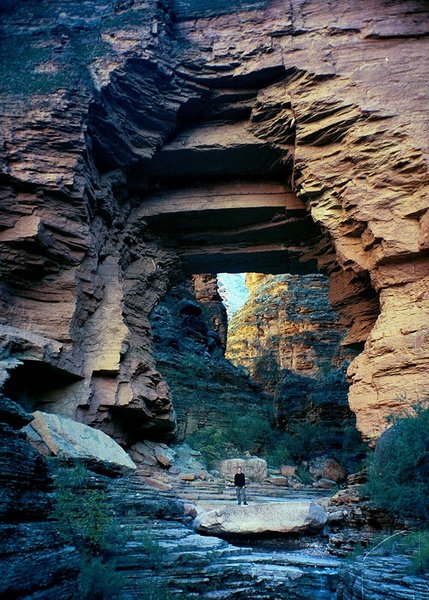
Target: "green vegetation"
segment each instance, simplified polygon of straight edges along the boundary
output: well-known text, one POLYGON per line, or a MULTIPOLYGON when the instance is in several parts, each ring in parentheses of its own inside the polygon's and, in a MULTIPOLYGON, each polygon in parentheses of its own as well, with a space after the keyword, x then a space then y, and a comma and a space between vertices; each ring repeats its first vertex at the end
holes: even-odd
POLYGON ((429 408, 423 404, 414 407, 413 414, 394 420, 394 425, 380 437, 375 451, 369 462, 366 491, 373 502, 378 506, 388 511, 400 519, 407 518, 414 518, 426 523, 429 519, 429 408))
MULTIPOLYGON (((215 461, 240 456, 249 453, 266 459, 270 467, 277 468, 284 464, 299 464, 317 455, 334 452, 336 458, 350 468, 358 466, 367 449, 355 427, 350 424, 344 429, 316 420, 320 405, 316 405, 315 422, 300 420, 289 422, 287 431, 281 431, 274 427, 273 405, 269 399, 261 400, 260 395, 246 374, 224 360, 212 359, 189 352, 170 356, 158 354, 158 367, 165 378, 172 393, 173 402, 179 418, 179 435, 183 435, 190 445, 201 452, 209 466, 215 461), (191 434, 180 429, 185 426, 195 431, 191 434)), ((269 357, 263 371, 268 372, 268 364, 276 364, 269 357)), ((331 386, 337 385, 339 376, 336 372, 331 386)), ((325 383, 326 373, 321 378, 325 383)))
POLYGON ((408 547, 412 551, 411 560, 411 572, 416 575, 429 574, 429 533, 428 529, 423 531, 410 533, 405 540, 408 547))
POLYGON ((209 464, 216 460, 234 457, 248 453, 260 456, 266 459, 270 466, 278 466, 291 460, 290 452, 286 446, 280 442, 285 435, 272 428, 268 420, 258 416, 247 415, 240 417, 230 426, 220 429, 215 426, 208 426, 187 437, 187 441, 190 445, 200 451, 205 459, 209 464))
POLYGON ((23 96, 35 94, 49 94, 56 90, 78 87, 84 90, 92 86, 89 66, 97 57, 116 53, 111 45, 102 39, 102 32, 140 26, 144 24, 147 31, 150 17, 145 10, 129 10, 119 13, 111 13, 97 14, 89 13, 85 3, 75 5, 66 18, 62 12, 64 7, 46 3, 32 2, 25 9, 17 6, 15 10, 17 18, 26 18, 33 24, 30 32, 19 29, 12 36, 5 36, 1 42, 0 78, 2 92, 23 96))
POLYGON ((186 440, 192 447, 201 452, 202 456, 206 463, 210 465, 215 461, 231 457, 235 455, 237 451, 231 436, 230 430, 221 430, 214 426, 207 426, 188 436, 186 440))
MULTIPOLYGON (((264 458, 270 467, 277 468, 284 464, 299 464, 321 454, 331 452, 335 448, 335 456, 345 464, 349 464, 358 451, 363 455, 366 450, 358 433, 350 426, 350 431, 346 431, 340 447, 338 447, 338 440, 327 425, 318 423, 314 424, 309 422, 291 424, 288 432, 279 431, 272 426, 269 419, 258 416, 249 415, 238 418, 234 424, 227 427, 207 426, 188 436, 186 440, 191 446, 200 451, 208 464, 218 460, 235 457, 247 452, 264 458)), ((302 468, 298 474, 304 483, 310 482, 310 475, 302 468)))
POLYGON ((160 562, 162 558, 163 554, 163 550, 159 543, 155 541, 153 537, 148 530, 140 540, 141 543, 148 557, 148 563, 150 567, 156 570, 160 567, 160 562))
POLYGON ((107 564, 105 560, 99 557, 84 557, 81 561, 81 565, 78 583, 78 589, 75 597, 79 599, 98 600, 105 600, 117 598, 121 589, 123 582, 122 576, 114 570, 113 566, 107 564))
POLYGON ((387 536, 382 534, 378 534, 374 536, 370 544, 364 548, 361 544, 358 544, 353 551, 347 556, 347 561, 352 563, 357 559, 361 559, 365 561, 371 556, 385 557, 403 555, 410 557, 410 565, 408 569, 410 574, 421 576, 429 573, 429 531, 423 530, 421 531, 399 531, 393 534, 387 536))
POLYGON ((388 512, 392 517, 400 522, 407 521, 413 523, 415 528, 421 527, 420 531, 400 531, 386 537, 376 536, 371 545, 365 549, 357 549, 351 558, 355 558, 358 553, 363 555, 363 561, 370 555, 385 556, 402 554, 410 557, 410 573, 416 575, 427 575, 429 571, 429 532, 427 528, 429 517, 429 411, 428 402, 414 406, 411 414, 393 417, 388 421, 393 424, 378 440, 375 451, 368 459, 368 480, 364 488, 373 503, 388 512))
POLYGON ((125 537, 114 517, 113 508, 102 489, 97 489, 92 485, 90 471, 79 465, 72 468, 65 466, 58 467, 54 476, 56 503, 52 517, 56 521, 58 532, 64 541, 74 545, 81 555, 81 565, 76 596, 80 599, 100 599, 115 598, 118 594, 123 583, 122 576, 116 572, 112 557, 113 551, 124 543, 125 537))

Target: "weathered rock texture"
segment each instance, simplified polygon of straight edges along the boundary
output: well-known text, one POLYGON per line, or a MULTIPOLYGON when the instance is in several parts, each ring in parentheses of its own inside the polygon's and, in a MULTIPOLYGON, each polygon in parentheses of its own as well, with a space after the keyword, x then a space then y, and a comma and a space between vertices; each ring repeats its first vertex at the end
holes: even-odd
POLYGON ((45 459, 31 446, 21 428, 33 419, 15 403, 0 394, 0 489, 0 531, 1 549, 0 566, 2 573, 0 584, 0 597, 41 597, 51 600, 61 597, 72 597, 76 585, 79 566, 79 555, 73 546, 65 544, 59 536, 54 523, 45 519, 52 509, 51 481, 45 459))
POLYGON ((216 534, 231 534, 280 533, 315 532, 320 530, 326 522, 327 518, 325 511, 320 505, 309 501, 292 501, 277 503, 261 503, 249 506, 224 507, 217 510, 200 513, 194 522, 194 528, 200 532, 216 534))
POLYGON ((207 427, 214 428, 219 432, 227 432, 233 442, 231 427, 237 424, 237 420, 251 414, 257 419, 268 420, 273 402, 249 376, 223 357, 227 326, 225 309, 220 300, 215 276, 196 275, 172 287, 151 313, 152 330, 157 367, 168 383, 177 416, 177 436, 180 440, 207 427))
POLYGON ((267 464, 265 460, 255 457, 243 460, 241 459, 229 459, 220 461, 218 469, 221 474, 230 481, 234 481, 234 476, 239 466, 241 466, 247 480, 252 481, 264 481, 267 477, 267 464))
POLYGON ((338 600, 395 600, 399 599, 410 600, 417 597, 425 600, 429 599, 429 593, 425 579, 410 574, 411 561, 408 556, 401 556, 379 557, 370 556, 366 558, 361 558, 341 571, 337 595, 338 600))
POLYGON ((340 346, 347 331, 329 302, 328 293, 328 279, 322 275, 265 275, 252 273, 247 275, 246 281, 249 291, 249 299, 230 321, 227 352, 227 357, 235 363, 244 366, 256 380, 261 381, 269 391, 274 392, 282 371, 286 369, 300 375, 316 378, 324 369, 328 371, 340 367, 355 356, 354 352, 340 346))
POLYGON ((72 461, 77 460, 86 464, 94 470, 117 473, 134 471, 136 467, 125 451, 111 438, 102 432, 95 429, 62 416, 36 411, 31 421, 24 430, 33 446, 37 448, 42 455, 58 457, 72 461))
POLYGON ((346 367, 356 355, 356 351, 342 344, 346 334, 346 329, 329 303, 328 292, 328 279, 322 275, 274 275, 248 274, 246 279, 250 294, 248 300, 230 321, 227 355, 235 364, 241 364, 274 397, 275 419, 278 427, 296 434, 312 425, 319 428, 319 434, 323 434, 324 440, 318 445, 315 438, 317 432, 310 434, 314 442, 313 451, 340 451, 347 442, 346 437, 355 427, 355 417, 348 405, 347 396, 349 386, 346 379, 346 367))
POLYGON ((350 368, 350 405, 356 413, 360 430, 370 438, 385 428, 385 414, 412 404, 427 382, 428 343, 428 112, 428 63, 425 49, 429 32, 428 8, 422 0, 326 3, 304 0, 238 3, 234 10, 224 2, 125 2, 95 0, 91 3, 34 1, 5 4, 2 19, 2 141, 1 302, 2 349, 10 396, 99 426, 125 444, 147 435, 165 437, 174 431, 175 420, 167 388, 154 367, 148 314, 166 291, 178 267, 178 254, 188 272, 214 272, 227 264, 240 271, 258 263, 262 271, 293 272, 312 272, 318 263, 331 277, 331 300, 349 330, 348 343, 366 344, 363 352, 350 368), (196 212, 196 224, 179 217, 174 231, 167 220, 145 213, 144 202, 164 192, 180 196, 189 187, 207 199, 196 212), (262 210, 244 201, 256 182, 265 198, 281 185, 285 204, 262 210), (221 184, 227 193, 245 183, 236 203, 211 211, 208 190, 221 184), (56 375, 34 390, 32 380, 42 381, 42 374, 56 375))

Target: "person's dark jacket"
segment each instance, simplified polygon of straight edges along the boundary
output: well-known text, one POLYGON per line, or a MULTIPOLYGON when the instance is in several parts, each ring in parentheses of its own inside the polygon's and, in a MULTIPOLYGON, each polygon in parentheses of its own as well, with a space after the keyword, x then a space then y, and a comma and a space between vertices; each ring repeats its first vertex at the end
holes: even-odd
POLYGON ((245 477, 244 473, 236 473, 234 479, 234 485, 237 487, 244 487, 245 485, 245 477))

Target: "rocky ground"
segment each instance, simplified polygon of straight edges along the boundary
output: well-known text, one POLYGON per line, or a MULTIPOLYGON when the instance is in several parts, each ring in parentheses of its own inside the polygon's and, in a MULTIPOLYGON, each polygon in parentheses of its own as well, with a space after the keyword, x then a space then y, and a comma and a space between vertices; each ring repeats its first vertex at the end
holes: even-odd
MULTIPOLYGON (((165 586, 176 595, 183 591, 191 598, 303 598, 329 598, 337 580, 339 561, 313 548, 308 552, 280 544, 277 550, 259 548, 256 540, 243 539, 238 546, 214 536, 206 537, 195 533, 191 527, 183 524, 183 515, 164 513, 161 505, 171 506, 177 496, 163 491, 155 495, 138 477, 111 486, 111 492, 118 501, 117 506, 124 506, 124 513, 135 510, 132 516, 121 516, 121 522, 130 528, 132 541, 127 544, 123 553, 117 559, 118 568, 126 573, 126 591, 130 598, 140 598, 142 582, 150 581, 161 590, 165 586), (156 567, 152 564, 147 549, 147 532, 159 547, 156 567), (154 508, 159 518, 135 517, 135 512, 149 514, 148 505, 154 508)), ((194 492, 194 496, 211 496, 211 505, 214 495, 211 486, 206 486, 206 494, 198 485, 199 493, 194 492)), ((233 490, 222 499, 216 494, 216 503, 235 502, 233 490)), ((251 502, 256 503, 256 495, 251 502)))
MULTIPOLYGON (((407 574, 409 559, 401 556, 379 559, 365 557, 350 568, 342 568, 344 555, 356 542, 367 542, 380 520, 359 495, 359 477, 349 478, 349 484, 336 491, 299 483, 291 466, 282 473, 267 472, 260 459, 239 459, 248 474, 248 506, 237 506, 231 474, 237 461, 228 461, 211 473, 202 462, 200 454, 186 445, 173 447, 148 441, 134 450, 134 458, 138 456, 137 467, 132 474, 127 463, 125 475, 123 456, 111 453, 111 446, 102 444, 104 434, 94 430, 92 436, 80 435, 79 447, 66 434, 61 444, 58 437, 50 436, 47 421, 45 428, 37 427, 38 434, 50 442, 49 447, 37 441, 38 447, 46 452, 74 456, 97 470, 90 475, 88 489, 103 490, 113 505, 117 520, 124 535, 123 540, 114 550, 117 572, 123 576, 122 590, 118 596, 123 600, 163 600, 170 598, 244 599, 271 600, 275 598, 329 600, 335 597, 353 600, 427 599, 425 580, 407 574), (231 511, 237 523, 245 524, 249 514, 259 516, 271 506, 278 511, 313 502, 325 515, 316 529, 299 535, 250 536, 244 528, 239 535, 226 532, 208 536, 197 533, 195 517, 231 511), (96 459, 89 460, 88 452, 98 434, 96 459), (383 568, 383 586, 377 582, 383 568)), ((2 480, 0 541, 2 548, 0 565, 5 574, 0 585, 0 596, 33 600, 67 598, 72 596, 79 570, 79 556, 74 547, 60 539, 55 521, 47 518, 53 507, 52 484, 44 457, 33 448, 20 430, 31 418, 15 404, 4 400, 1 405, 2 431, 2 480), (16 460, 9 460, 13 449, 16 460)), ((318 476, 315 464, 313 472, 319 483, 323 480, 319 464, 318 476)), ((67 420, 56 419, 62 423, 63 435, 67 430, 67 420)), ((329 462, 329 474, 334 477, 334 466, 329 462)), ((269 529, 272 520, 265 517, 269 529)))
POLYGON ((190 598, 254 598, 267 600, 287 598, 372 600, 374 598, 387 600, 429 598, 426 580, 406 574, 410 559, 404 556, 364 559, 351 568, 342 559, 356 543, 369 541, 372 536, 368 513, 358 499, 357 486, 339 492, 329 499, 320 489, 309 486, 302 490, 282 489, 267 482, 250 484, 248 491, 250 507, 239 507, 243 510, 266 506, 266 502, 281 504, 308 498, 322 505, 328 514, 328 524, 322 535, 260 538, 245 535, 221 537, 197 535, 192 527, 192 519, 198 511, 218 510, 236 503, 234 490, 231 484, 206 474, 203 478, 188 465, 186 478, 178 478, 178 486, 168 491, 156 491, 147 485, 138 474, 110 486, 111 493, 120 509, 122 523, 131 529, 132 539, 118 558, 118 568, 126 573, 126 592, 129 598, 140 598, 142 581, 148 581, 159 590, 169 589, 177 599, 184 592, 190 598), (156 568, 148 551, 147 532, 160 548, 150 550, 156 554, 156 568), (177 502, 185 500, 185 522, 177 502), (383 585, 379 580, 383 572, 383 585))

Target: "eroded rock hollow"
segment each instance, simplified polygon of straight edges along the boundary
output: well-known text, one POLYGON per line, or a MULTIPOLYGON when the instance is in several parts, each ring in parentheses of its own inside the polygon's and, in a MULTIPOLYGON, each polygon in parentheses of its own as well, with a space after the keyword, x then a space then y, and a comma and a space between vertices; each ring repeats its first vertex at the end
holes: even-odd
POLYGON ((221 272, 314 273, 319 270, 330 276, 330 300, 349 332, 343 343, 363 350, 349 368, 351 409, 356 413, 358 429, 368 438, 377 437, 386 426, 385 415, 405 409, 422 398, 427 386, 429 265, 428 200, 428 64, 429 10, 421 0, 325 3, 305 0, 240 1, 232 8, 223 2, 132 0, 126 3, 112 0, 101 3, 46 2, 8 3, 3 6, 1 192, 1 380, 5 393, 28 408, 56 412, 98 426, 126 445, 145 435, 165 439, 175 431, 175 417, 167 386, 155 368, 149 314, 171 286, 188 274, 221 272))

